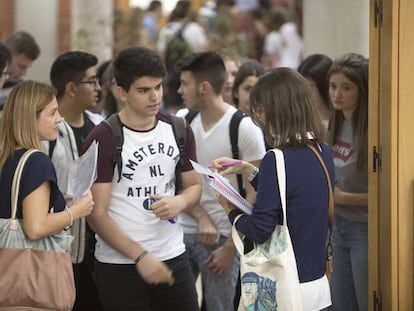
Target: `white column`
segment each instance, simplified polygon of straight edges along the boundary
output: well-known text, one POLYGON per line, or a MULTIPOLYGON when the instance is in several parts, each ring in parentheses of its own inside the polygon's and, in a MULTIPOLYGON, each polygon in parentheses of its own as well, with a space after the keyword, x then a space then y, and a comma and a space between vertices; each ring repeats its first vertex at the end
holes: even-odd
POLYGON ((58 28, 57 23, 58 1, 54 0, 44 0, 40 1, 26 0, 15 0, 15 31, 25 31, 33 35, 41 50, 39 58, 34 62, 32 67, 28 71, 27 79, 32 79, 44 82, 49 84, 49 71, 52 63, 56 56, 57 50, 57 34, 58 28))
POLYGON ((111 58, 112 58, 113 34, 112 28, 113 20, 113 0, 72 0, 72 18, 71 25, 72 41, 71 39, 72 50, 82 50, 93 54, 97 56, 100 63, 111 58))
POLYGON ((334 58, 344 53, 353 52, 361 54, 368 58, 369 52, 369 0, 303 0, 303 8, 304 52, 305 56, 315 53, 322 53, 334 58))

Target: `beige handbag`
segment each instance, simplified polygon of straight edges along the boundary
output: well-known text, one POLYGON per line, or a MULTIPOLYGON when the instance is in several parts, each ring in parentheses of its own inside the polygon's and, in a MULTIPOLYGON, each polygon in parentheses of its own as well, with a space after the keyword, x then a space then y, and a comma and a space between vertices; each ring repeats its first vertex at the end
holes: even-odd
POLYGON ((284 157, 282 151, 278 149, 274 149, 276 160, 279 188, 280 195, 283 213, 283 225, 277 225, 270 239, 262 244, 255 244, 253 250, 244 255, 244 247, 235 225, 238 220, 243 215, 239 215, 234 222, 232 230, 232 237, 235 245, 240 255, 241 295, 238 311, 249 310, 259 311, 260 310, 272 310, 295 311, 302 310, 302 296, 299 281, 295 257, 287 224, 286 209, 286 182, 284 157))
POLYGON ((14 174, 11 195, 11 219, 0 219, 0 302, 1 310, 13 310, 19 307, 28 307, 55 310, 71 310, 75 301, 75 288, 72 264, 69 251, 72 238, 64 231, 57 234, 33 241, 27 238, 23 230, 23 221, 16 218, 18 196, 21 175, 26 161, 32 153, 41 151, 35 150, 29 150, 23 154, 14 174))

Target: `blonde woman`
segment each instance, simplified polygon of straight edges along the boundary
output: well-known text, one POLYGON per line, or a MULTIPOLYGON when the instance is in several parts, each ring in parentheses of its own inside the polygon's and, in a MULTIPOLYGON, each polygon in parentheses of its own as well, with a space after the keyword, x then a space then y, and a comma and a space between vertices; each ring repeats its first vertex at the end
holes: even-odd
MULTIPOLYGON (((4 108, 0 128, 0 198, 0 218, 11 218, 10 195, 13 176, 19 160, 25 151, 29 149, 35 149, 42 150, 41 141, 45 140, 49 141, 57 139, 57 124, 62 121, 58 108, 54 90, 48 85, 29 80, 22 82, 15 86, 7 98, 4 108)), ((24 168, 20 185, 17 209, 17 218, 24 219, 24 232, 30 240, 36 240, 59 232, 72 224, 74 220, 89 215, 92 210, 94 203, 90 192, 85 196, 75 201, 71 208, 66 208, 65 200, 57 185, 56 173, 53 165, 46 154, 38 152, 31 155, 24 168)))

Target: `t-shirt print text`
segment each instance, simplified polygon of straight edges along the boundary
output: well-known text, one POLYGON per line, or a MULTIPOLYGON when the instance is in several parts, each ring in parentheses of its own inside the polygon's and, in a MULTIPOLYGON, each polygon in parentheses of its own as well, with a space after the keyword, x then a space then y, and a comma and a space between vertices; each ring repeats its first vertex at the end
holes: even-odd
MULTIPOLYGON (((154 156, 158 154, 162 154, 172 158, 175 164, 179 161, 179 154, 175 147, 168 144, 168 146, 161 142, 157 144, 150 144, 141 147, 132 153, 132 159, 128 159, 125 164, 123 171, 122 176, 130 180, 133 180, 133 176, 137 166, 144 160, 154 156)), ((150 175, 154 177, 160 174, 162 174, 160 166, 153 165, 149 169, 150 175)))
POLYGON ((352 149, 352 147, 350 143, 345 142, 341 141, 337 141, 335 145, 332 146, 332 149, 333 157, 341 159, 345 162, 354 154, 354 149, 352 149))

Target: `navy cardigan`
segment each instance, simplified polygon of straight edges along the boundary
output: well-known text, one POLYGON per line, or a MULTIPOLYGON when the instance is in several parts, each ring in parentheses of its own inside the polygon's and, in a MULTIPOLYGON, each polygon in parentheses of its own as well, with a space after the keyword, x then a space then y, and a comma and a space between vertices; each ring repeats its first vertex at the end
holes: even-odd
MULTIPOLYGON (((300 282, 309 282, 320 278, 325 274, 326 254, 326 245, 328 230, 328 202, 329 194, 326 177, 322 167, 316 155, 307 147, 303 146, 296 148, 287 147, 283 148, 286 172, 287 214, 288 226, 295 254, 300 282)), ((237 230, 244 234, 247 238, 257 243, 263 243, 271 237, 277 223, 282 223, 281 203, 279 194, 275 158, 274 153, 269 151, 262 160, 259 173, 252 182, 257 192, 256 201, 251 215, 240 218, 236 225, 237 230)), ((320 154, 324 160, 330 175, 332 186, 334 186, 334 166, 331 151, 325 144, 321 144, 322 150, 320 154)), ((242 212, 234 209, 229 215, 229 220, 233 224, 235 217, 242 212)))

